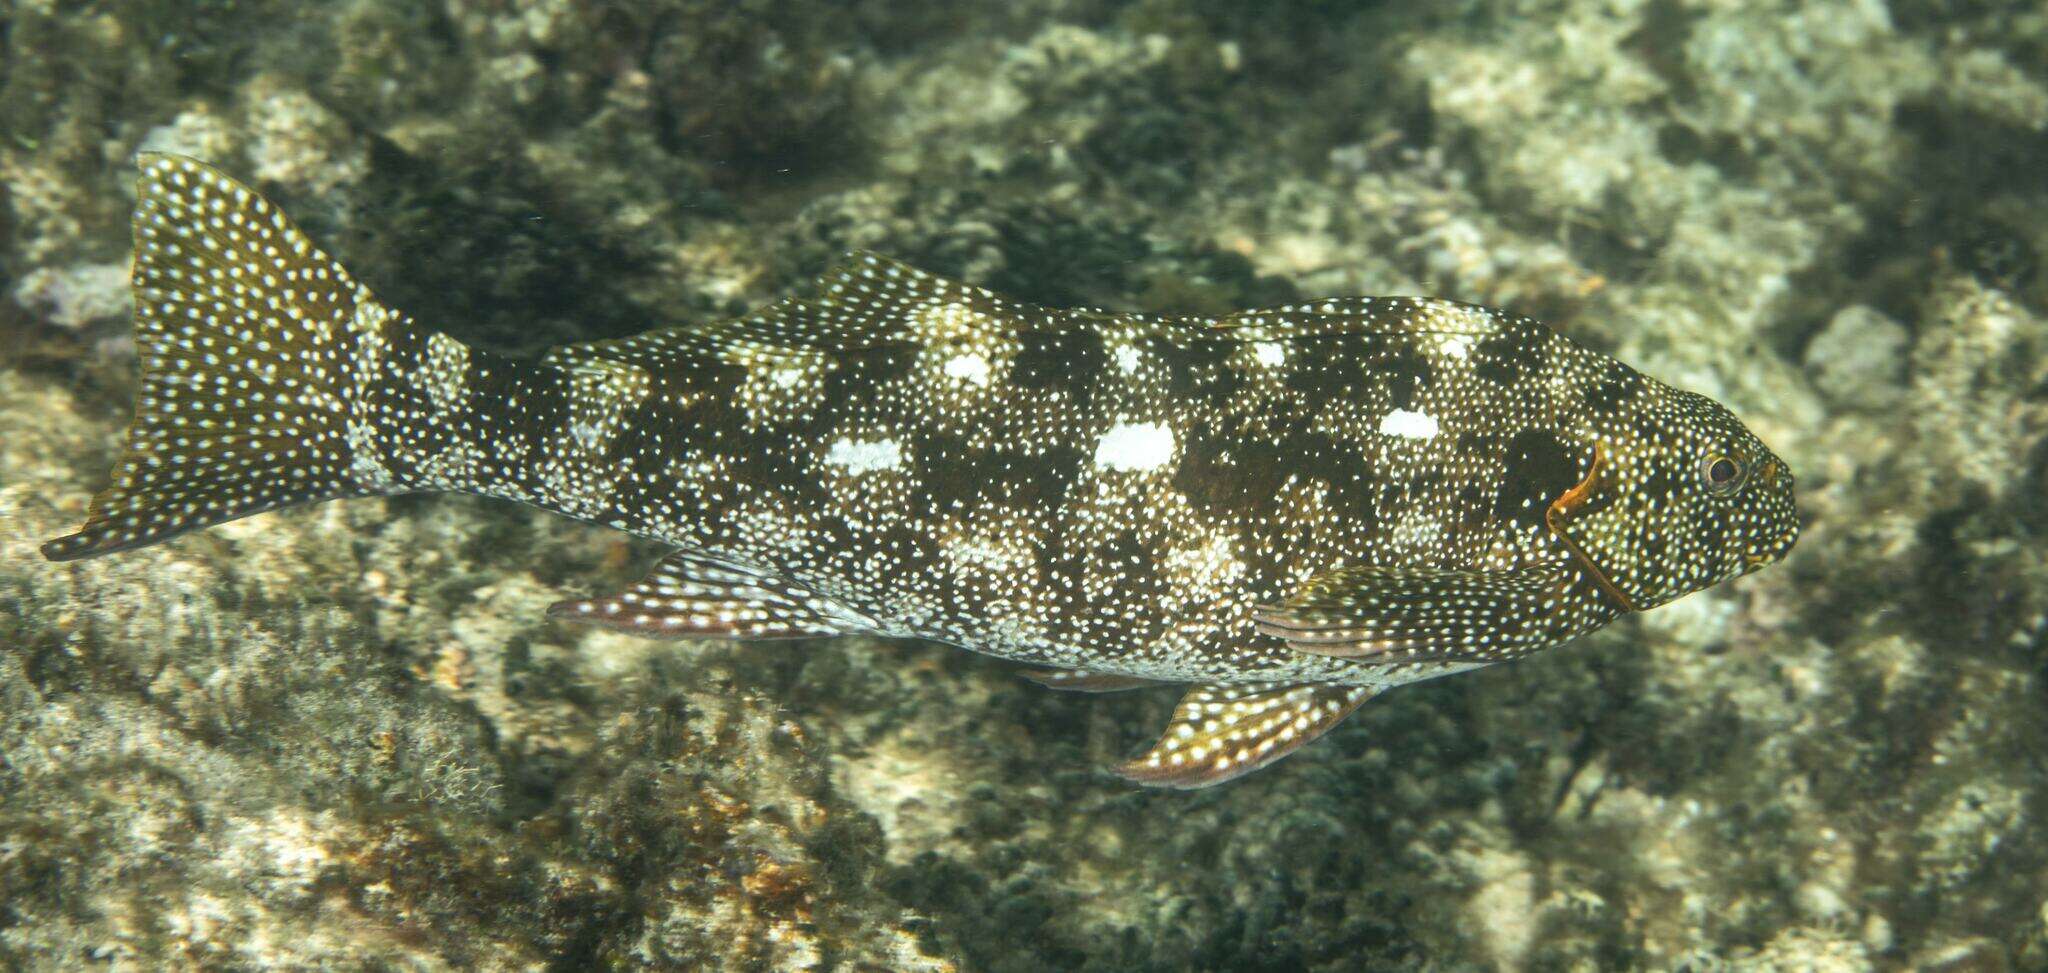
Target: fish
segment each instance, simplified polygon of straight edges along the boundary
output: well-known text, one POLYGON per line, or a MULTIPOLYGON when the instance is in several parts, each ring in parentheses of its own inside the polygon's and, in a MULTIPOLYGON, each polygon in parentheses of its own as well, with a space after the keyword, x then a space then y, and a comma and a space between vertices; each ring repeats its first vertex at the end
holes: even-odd
POLYGON ((78 531, 42 546, 47 559, 67 561, 129 550, 262 511, 341 498, 452 491, 513 500, 663 543, 673 550, 634 586, 555 603, 549 616, 659 639, 782 640, 864 636, 935 641, 1025 664, 1036 683, 1080 693, 1185 686, 1159 742, 1113 770, 1138 784, 1192 789, 1236 778, 1298 750, 1387 688, 1518 660, 1784 558, 1799 535, 1792 471, 1720 403, 1664 384, 1521 315, 1440 298, 1347 296, 1205 318, 1023 303, 871 253, 857 253, 793 295, 743 316, 564 346, 524 359, 466 345, 387 306, 257 192, 198 159, 140 155, 132 275, 140 382, 125 449, 78 531))

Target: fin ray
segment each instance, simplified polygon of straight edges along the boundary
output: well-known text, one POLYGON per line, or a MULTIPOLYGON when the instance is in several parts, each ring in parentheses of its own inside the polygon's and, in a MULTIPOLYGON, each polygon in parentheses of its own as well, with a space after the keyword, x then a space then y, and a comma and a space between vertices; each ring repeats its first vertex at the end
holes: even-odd
POLYGON ((1240 312, 1207 322, 1210 331, 1223 331, 1241 341, 1264 341, 1346 334, 1415 335, 1432 334, 1451 336, 1482 337, 1513 329, 1542 328, 1539 324, 1476 305, 1436 298, 1394 297, 1353 297, 1315 301, 1240 312))
POLYGON ((621 593, 592 599, 566 600, 550 606, 547 616, 660 639, 717 639, 758 640, 830 637, 871 629, 873 623, 793 583, 679 551, 663 559, 644 579, 621 593))
POLYGON ((1496 572, 1367 566, 1338 570, 1318 576, 1282 604, 1257 608, 1251 617, 1257 629, 1303 653, 1394 664, 1417 662, 1495 662, 1510 659, 1560 641, 1566 594, 1576 577, 1568 565, 1556 564, 1523 570, 1496 572))
POLYGON ((1159 686, 1167 683, 1147 678, 1075 669, 1034 669, 1019 672, 1022 677, 1050 689, 1086 693, 1110 693, 1159 686))
POLYGON ((353 452, 348 429, 358 334, 365 327, 399 326, 399 321, 261 196, 202 162, 147 152, 140 157, 131 282, 141 380, 132 424, 109 485, 92 499, 84 526, 41 547, 46 559, 66 561, 150 545, 186 532, 278 507, 332 498, 374 494, 349 476, 353 452))
POLYGON ((1113 312, 1090 308, 1061 309, 1011 300, 988 289, 943 277, 869 251, 853 251, 806 287, 772 305, 743 317, 674 327, 625 338, 563 346, 547 356, 556 364, 596 359, 647 365, 678 356, 747 364, 765 361, 809 362, 818 358, 891 348, 921 347, 940 341, 992 341, 1023 333, 1064 333, 1110 324, 1207 341, 1250 343, 1349 334, 1485 336, 1505 329, 1541 326, 1461 302, 1421 298, 1345 298, 1248 311, 1219 318, 1113 312))
POLYGON ((1163 735, 1145 754, 1116 768, 1118 775, 1141 784, 1177 788, 1199 788, 1225 782, 1275 762, 1328 731, 1378 691, 1370 687, 1266 682, 1241 685, 1205 685, 1192 688, 1178 705, 1163 735))
POLYGON ((670 328, 626 338, 564 346, 549 354, 551 360, 601 359, 644 364, 679 355, 744 363, 803 359, 888 348, 921 346, 934 340, 986 338, 1024 329, 1065 330, 1087 314, 1011 301, 987 289, 942 277, 875 253, 855 250, 799 292, 747 316, 670 328))

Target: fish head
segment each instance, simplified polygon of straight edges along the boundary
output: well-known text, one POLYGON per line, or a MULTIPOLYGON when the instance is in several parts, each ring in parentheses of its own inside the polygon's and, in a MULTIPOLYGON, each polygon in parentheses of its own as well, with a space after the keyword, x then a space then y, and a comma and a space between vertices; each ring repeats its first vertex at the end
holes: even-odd
POLYGON ((1594 578, 1627 609, 1644 610, 1756 570, 1785 557, 1799 534, 1792 470, 1724 407, 1710 398, 1645 380, 1648 387, 1631 408, 1596 424, 1586 479, 1553 502, 1545 520, 1594 578))

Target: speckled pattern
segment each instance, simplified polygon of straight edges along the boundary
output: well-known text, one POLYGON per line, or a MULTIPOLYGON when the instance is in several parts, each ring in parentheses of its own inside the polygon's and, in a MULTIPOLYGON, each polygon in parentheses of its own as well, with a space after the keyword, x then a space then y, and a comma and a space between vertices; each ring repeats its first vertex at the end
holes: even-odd
POLYGON ((339 496, 455 490, 514 499, 680 547, 631 591, 557 606, 556 614, 653 636, 767 638, 860 633, 934 639, 1019 661, 1104 675, 1196 684, 1159 745, 1123 770, 1146 783, 1193 786, 1229 779, 1291 752, 1381 689, 1523 656, 1783 557, 1797 535, 1790 471, 1724 409, 1578 346, 1525 317, 1435 299, 1347 297, 1206 319, 1027 306, 869 254, 856 254, 808 291, 745 318, 557 349, 532 362, 472 350, 387 308, 249 189, 195 160, 151 154, 142 161, 135 281, 144 384, 128 451, 80 532, 45 547, 59 561, 132 548, 264 509, 339 496))

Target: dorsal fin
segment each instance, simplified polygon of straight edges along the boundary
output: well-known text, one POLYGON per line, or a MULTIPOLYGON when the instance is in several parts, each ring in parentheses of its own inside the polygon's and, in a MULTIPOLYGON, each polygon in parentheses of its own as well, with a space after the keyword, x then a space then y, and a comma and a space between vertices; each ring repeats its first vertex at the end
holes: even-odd
POLYGON ((986 289, 946 278, 871 252, 854 251, 805 288, 772 305, 745 316, 654 331, 629 338, 565 346, 550 355, 557 361, 596 358, 635 363, 654 363, 677 354, 694 354, 742 364, 893 347, 919 346, 948 341, 976 341, 998 338, 1023 330, 1062 330, 1089 316, 1086 312, 1065 311, 1012 301, 986 289))
POLYGON ((879 254, 855 250, 807 288, 752 315, 712 324, 701 330, 719 336, 724 344, 815 351, 843 351, 906 344, 926 344, 939 337, 998 336, 1031 326, 1063 327, 1066 312, 1015 302, 986 289, 933 274, 879 254))
POLYGON ((1509 329, 1540 326, 1523 319, 1487 308, 1443 299, 1403 297, 1352 297, 1313 301, 1240 312, 1212 320, 1209 327, 1245 341, 1270 340, 1341 334, 1436 334, 1481 337, 1509 329))
POLYGON ((747 365, 878 349, 998 341, 1021 332, 1060 332, 1118 324, 1169 334, 1249 342, 1344 334, 1436 334, 1479 337, 1506 329, 1541 326, 1479 306, 1437 299, 1398 297, 1338 298, 1246 311, 1219 318, 1122 313, 1092 308, 1058 309, 1015 301, 982 287, 956 281, 872 252, 853 251, 808 286, 774 304, 745 316, 653 331, 627 338, 563 346, 550 353, 549 361, 561 363, 594 359, 653 366, 683 354, 747 365))

